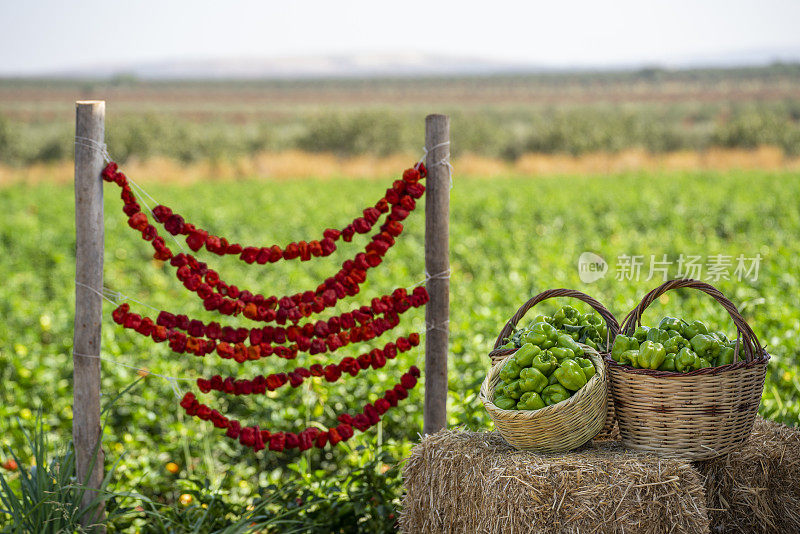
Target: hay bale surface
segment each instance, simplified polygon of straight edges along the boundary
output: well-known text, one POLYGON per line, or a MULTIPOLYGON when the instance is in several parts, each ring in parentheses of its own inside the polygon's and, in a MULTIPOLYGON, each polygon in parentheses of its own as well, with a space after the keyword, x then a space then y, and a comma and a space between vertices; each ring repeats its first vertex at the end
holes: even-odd
POLYGON ((757 418, 751 436, 742 448, 717 459, 697 463, 696 467, 704 479, 710 518, 713 532, 760 533, 764 532, 789 533, 800 532, 800 432, 785 426, 757 418))
POLYGON ((414 448, 403 469, 406 492, 400 518, 400 526, 404 532, 447 533, 586 533, 590 532, 685 533, 709 532, 709 526, 702 481, 689 462, 627 451, 614 442, 598 442, 571 453, 550 456, 516 450, 507 445, 496 432, 444 431, 426 437, 414 448))

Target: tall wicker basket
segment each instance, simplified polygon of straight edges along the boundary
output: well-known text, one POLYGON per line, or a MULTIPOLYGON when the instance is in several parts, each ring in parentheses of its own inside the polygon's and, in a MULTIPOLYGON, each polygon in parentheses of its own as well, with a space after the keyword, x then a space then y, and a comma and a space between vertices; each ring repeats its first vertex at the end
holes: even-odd
MULTIPOLYGON (((530 309, 540 302, 553 298, 564 297, 577 299, 588 304, 597 311, 606 323, 608 331, 607 347, 610 347, 619 331, 619 323, 610 311, 595 299, 579 291, 561 288, 563 289, 551 289, 540 293, 523 304, 506 324, 501 331, 489 356, 493 366, 504 359, 509 355, 515 353, 517 349, 501 349, 505 339, 513 333, 518 323, 530 309)), ((596 438, 608 438, 614 434, 616 423, 613 400, 609 389, 607 397, 607 413, 604 426, 596 438)))
POLYGON ((630 337, 641 323, 642 314, 655 300, 668 291, 680 288, 693 288, 709 294, 727 310, 736 327, 739 338, 734 363, 683 373, 634 368, 616 363, 608 354, 605 358, 610 377, 616 415, 623 444, 629 448, 693 460, 703 460, 719 456, 738 448, 750 435, 761 397, 769 355, 762 347, 753 331, 733 304, 718 290, 707 283, 690 279, 679 279, 666 282, 646 295, 624 320, 621 331, 630 337), (738 361, 740 346, 745 361, 738 361))
MULTIPOLYGON (((532 411, 520 410, 504 410, 494 404, 495 389, 500 380, 501 364, 491 366, 481 387, 479 397, 495 423, 495 427, 508 443, 518 449, 547 453, 560 453, 569 451, 579 447, 595 437, 603 428, 607 417, 608 379, 602 357, 591 347, 583 345, 587 357, 591 359, 597 370, 584 386, 570 398, 556 404, 532 411)), ((513 356, 508 354, 501 362, 513 356)))

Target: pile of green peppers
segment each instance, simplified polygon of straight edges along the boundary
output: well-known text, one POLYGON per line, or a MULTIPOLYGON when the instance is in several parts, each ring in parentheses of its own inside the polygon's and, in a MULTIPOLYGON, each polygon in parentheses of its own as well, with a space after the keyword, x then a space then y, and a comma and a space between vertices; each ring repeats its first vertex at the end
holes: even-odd
POLYGON ((514 355, 507 359, 500 371, 500 381, 494 391, 494 404, 503 410, 536 410, 566 400, 583 387, 596 372, 593 362, 584 356, 583 350, 571 336, 563 332, 559 332, 552 324, 542 321, 532 325, 523 339, 523 343, 514 355))
POLYGON ((538 315, 527 327, 518 329, 506 339, 506 343, 501 348, 519 348, 524 344, 531 341, 530 335, 538 323, 545 323, 568 335, 575 341, 588 345, 602 353, 606 350, 607 326, 600 316, 593 312, 582 314, 572 306, 564 305, 552 316, 538 315))
POLYGON ((688 372, 703 368, 720 366, 733 363, 735 358, 736 341, 729 340, 723 332, 711 332, 703 322, 697 320, 690 323, 673 317, 664 317, 656 328, 641 326, 636 329, 633 336, 617 335, 610 356, 618 363, 638 368, 677 372, 688 372))

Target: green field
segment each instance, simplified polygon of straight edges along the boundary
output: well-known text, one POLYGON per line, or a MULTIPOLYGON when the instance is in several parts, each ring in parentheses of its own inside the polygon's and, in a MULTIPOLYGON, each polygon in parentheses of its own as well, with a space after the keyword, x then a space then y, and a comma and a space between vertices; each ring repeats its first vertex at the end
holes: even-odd
MULTIPOLYGON (((449 366, 449 423, 477 430, 492 427, 476 395, 489 363, 487 355, 497 333, 520 304, 539 291, 555 287, 576 287, 600 299, 621 319, 660 279, 646 280, 650 255, 676 261, 680 255, 762 257, 757 278, 732 279, 713 282, 738 305, 772 355, 760 413, 765 417, 797 426, 800 415, 800 210, 800 173, 735 172, 731 173, 657 173, 589 177, 561 176, 533 179, 521 176, 489 180, 456 175, 451 208, 451 336, 449 366), (611 265, 608 276, 590 285, 580 282, 576 261, 584 250, 602 255, 611 265), (641 279, 616 281, 615 267, 621 255, 645 256, 641 279)), ((0 434, 3 446, 26 451, 15 417, 29 428, 39 407, 54 439, 65 445, 71 430, 71 357, 74 280, 74 218, 72 192, 66 185, 13 186, 0 189, 0 240, 3 252, 0 265, 0 434)), ((110 461, 120 461, 115 474, 118 491, 136 491, 170 508, 192 479, 223 488, 225 502, 244 502, 268 483, 318 480, 328 473, 345 474, 370 458, 358 445, 399 458, 417 441, 422 422, 422 386, 387 415, 380 430, 373 429, 333 451, 303 453, 252 453, 220 435, 210 424, 184 417, 169 383, 151 375, 124 393, 109 410, 104 444, 110 461), (167 461, 180 465, 177 476, 166 472, 167 461)), ((240 242, 266 245, 316 237, 324 227, 340 227, 380 196, 392 176, 373 181, 241 182, 187 186, 151 184, 149 192, 203 227, 240 242)), ((308 420, 331 424, 336 413, 357 408, 381 393, 412 363, 423 366, 425 354, 418 347, 377 371, 368 371, 333 385, 315 379, 297 390, 283 390, 273 398, 219 400, 241 419, 279 430, 303 428, 308 420)), ((126 226, 116 186, 106 184, 105 285, 155 307, 209 318, 199 301, 180 286, 169 269, 150 260, 150 248, 126 226)), ((104 306, 103 357, 175 377, 221 374, 256 375, 286 368, 284 360, 268 359, 240 367, 208 355, 204 360, 173 354, 112 324, 108 303, 104 306)), ((326 259, 254 267, 201 252, 200 256, 240 286, 278 295, 315 286, 361 246, 354 241, 326 259)), ((407 221, 407 231, 368 280, 357 297, 345 300, 342 311, 398 286, 411 286, 423 278, 424 214, 419 208, 407 221)), ((702 319, 733 335, 731 322, 707 295, 683 290, 652 306, 645 319, 654 322, 666 314, 702 319)), ((135 370, 103 363, 103 397, 107 402, 138 378, 135 370)), ((382 517, 389 526, 398 491, 395 484, 376 509, 368 506, 363 513, 382 517)), ((423 310, 407 312, 397 332, 423 331, 423 310)), ((135 515, 142 532, 170 531, 156 523, 143 528, 144 517, 135 515)), ((356 346, 338 352, 333 358, 360 354, 356 346)), ((306 357, 299 364, 325 361, 323 356, 306 357)), ((668 271, 677 277, 677 262, 668 271)))

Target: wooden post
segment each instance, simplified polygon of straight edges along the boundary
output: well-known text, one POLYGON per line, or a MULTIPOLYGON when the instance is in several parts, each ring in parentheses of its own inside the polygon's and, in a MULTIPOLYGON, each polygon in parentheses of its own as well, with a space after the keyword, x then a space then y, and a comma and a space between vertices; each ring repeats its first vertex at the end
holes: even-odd
POLYGON ((442 163, 449 160, 449 117, 444 115, 428 115, 426 119, 426 165, 428 172, 426 183, 425 265, 428 277, 427 288, 430 298, 426 308, 425 387, 423 434, 432 434, 446 426, 446 409, 448 385, 447 366, 449 338, 449 228, 450 168, 442 163))
MULTIPOLYGON (((76 288, 73 355, 73 438, 76 454, 76 466, 77 482, 91 488, 99 488, 103 478, 104 453, 99 444, 101 436, 100 406, 101 362, 99 358, 101 337, 102 297, 85 286, 101 291, 103 283, 104 224, 103 213, 103 182, 100 175, 105 162, 102 153, 91 143, 104 144, 105 101, 76 102, 75 187, 76 246, 76 288)), ((101 507, 96 514, 82 517, 83 526, 96 525, 103 517, 104 513, 101 507)), ((83 494, 82 505, 87 506, 98 495, 91 490, 83 494)), ((94 532, 106 530, 100 526, 94 532)))

